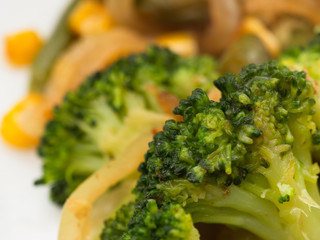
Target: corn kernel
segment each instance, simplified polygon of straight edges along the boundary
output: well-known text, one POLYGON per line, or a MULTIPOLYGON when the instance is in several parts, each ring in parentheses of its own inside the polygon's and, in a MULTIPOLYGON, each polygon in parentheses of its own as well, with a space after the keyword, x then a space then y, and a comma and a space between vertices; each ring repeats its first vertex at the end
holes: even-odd
POLYGON ((197 51, 198 51, 197 42, 194 36, 191 35, 186 33, 169 33, 167 34, 161 35, 156 38, 155 42, 159 45, 165 47, 167 47, 174 52, 183 56, 191 56, 196 55, 197 51))
POLYGON ((51 116, 51 111, 42 107, 43 99, 41 95, 35 93, 31 93, 17 104, 13 109, 4 116, 1 127, 1 133, 4 140, 8 143, 14 146, 24 148, 32 147, 36 146, 39 142, 39 136, 41 135, 42 129, 43 121, 47 121, 51 116), (38 114, 40 110, 41 114, 38 114))
POLYGON ((31 63, 41 48, 42 46, 42 42, 39 36, 33 31, 24 31, 22 32, 10 35, 5 38, 5 46, 6 54, 10 63, 14 64, 15 65, 23 65, 31 63))
POLYGON ((73 32, 77 34, 82 36, 101 33, 106 31, 112 28, 114 24, 114 22, 110 15, 107 12, 107 10, 104 5, 100 2, 96 0, 84 0, 74 9, 69 18, 69 26, 73 32))

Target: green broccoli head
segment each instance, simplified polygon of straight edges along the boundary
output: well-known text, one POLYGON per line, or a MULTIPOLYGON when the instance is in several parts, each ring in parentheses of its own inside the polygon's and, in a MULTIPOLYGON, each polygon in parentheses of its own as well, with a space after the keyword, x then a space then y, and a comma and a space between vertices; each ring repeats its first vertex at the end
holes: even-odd
MULTIPOLYGON (((313 115, 313 119, 316 124, 318 129, 320 129, 320 96, 319 92, 320 76, 320 33, 314 40, 304 47, 295 47, 290 49, 282 54, 279 58, 279 62, 284 65, 293 70, 305 71, 307 75, 307 79, 313 83, 314 90, 316 94, 315 94, 314 98, 316 102, 315 108, 317 109, 316 113, 313 115)), ((317 147, 315 147, 315 151, 319 151, 320 145, 320 141, 316 141, 318 142, 317 147)), ((314 158, 319 160, 318 153, 320 152, 314 152, 314 158)), ((316 140, 316 135, 314 139, 316 140)), ((318 132, 317 136, 318 134, 320 136, 318 132)))
POLYGON ((314 40, 304 47, 294 47, 284 52, 279 58, 279 62, 293 70, 304 71, 308 72, 310 78, 316 81, 320 81, 320 60, 319 62, 320 56, 320 34, 314 39, 314 40))
POLYGON ((105 222, 105 227, 101 236, 101 240, 116 240, 120 239, 127 240, 147 240, 152 239, 175 240, 199 240, 199 235, 197 231, 193 226, 193 223, 190 214, 186 213, 180 205, 176 204, 169 204, 159 208, 155 200, 151 199, 146 202, 144 207, 135 209, 133 203, 123 206, 117 213, 115 219, 110 219, 105 222), (130 231, 126 232, 127 226, 134 213, 134 209, 137 213, 130 223, 131 226, 130 231))
POLYGON ((54 116, 47 126, 38 150, 40 157, 44 160, 43 177, 37 182, 52 185, 51 196, 57 204, 63 204, 65 200, 78 185, 91 174, 122 151, 142 132, 152 128, 156 124, 152 120, 164 115, 164 110, 156 96, 155 92, 168 94, 178 99, 187 96, 197 86, 209 91, 210 84, 217 76, 215 69, 216 62, 208 57, 200 57, 185 59, 171 52, 167 49, 162 49, 155 47, 150 47, 144 54, 134 55, 121 59, 105 71, 96 73, 90 77, 75 91, 67 94, 62 104, 54 110, 54 116))
POLYGON ((134 202, 130 202, 130 203, 124 205, 118 210, 117 211, 115 217, 106 220, 104 224, 103 232, 101 234, 101 240, 119 240, 126 231, 127 230, 127 226, 134 213, 135 206, 134 202))
MULTIPOLYGON (((203 90, 198 89, 186 100, 182 100, 174 112, 182 116, 184 120, 179 122, 172 120, 167 121, 162 131, 155 136, 145 157, 145 161, 140 166, 141 175, 135 190, 137 195, 136 209, 123 236, 130 236, 130 232, 137 228, 142 217, 141 212, 147 211, 147 203, 151 200, 155 201, 159 209, 166 208, 172 204, 179 204, 187 214, 191 215, 193 223, 225 224, 245 229, 266 240, 293 239, 297 240, 308 239, 315 240, 319 238, 320 210, 320 197, 317 186, 318 165, 312 163, 311 154, 313 136, 316 130, 312 117, 314 110, 313 89, 304 72, 291 71, 287 68, 274 62, 270 62, 259 66, 250 65, 237 75, 227 74, 214 82, 222 93, 221 103, 212 102, 203 90)), ((153 239, 163 239, 153 235, 153 239)))

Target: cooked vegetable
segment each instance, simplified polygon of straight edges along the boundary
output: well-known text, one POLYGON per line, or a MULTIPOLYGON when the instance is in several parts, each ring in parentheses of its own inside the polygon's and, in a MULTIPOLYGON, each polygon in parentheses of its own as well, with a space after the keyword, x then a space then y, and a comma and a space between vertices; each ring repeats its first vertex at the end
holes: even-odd
MULTIPOLYGON (((103 207, 111 207, 108 212, 103 211, 107 219, 117 208, 110 199, 110 194, 114 194, 112 187, 127 178, 133 173, 134 173, 143 159, 143 156, 148 147, 148 143, 152 137, 151 130, 140 134, 125 151, 116 156, 114 160, 109 162, 103 167, 93 174, 87 179, 71 194, 63 208, 60 225, 59 234, 59 240, 73 240, 96 239, 95 237, 100 235, 95 235, 96 231, 101 229, 99 228, 103 226, 103 221, 97 222, 95 216, 92 216, 92 212, 95 211, 102 212, 102 207, 96 206, 96 204, 99 200, 103 201, 103 207), (103 199, 104 193, 106 196, 108 199, 103 199)), ((116 195, 119 204, 123 201, 123 196, 116 195)), ((119 189, 117 185, 116 190, 119 189)))
POLYGON ((106 222, 105 227, 101 236, 101 239, 106 240, 127 239, 125 240, 134 239, 153 239, 188 240, 194 240, 199 239, 199 232, 194 228, 191 216, 185 212, 181 205, 177 204, 170 204, 163 206, 160 210, 155 200, 152 199, 147 202, 145 207, 141 211, 138 219, 135 220, 135 224, 128 233, 121 234, 126 227, 129 218, 130 221, 130 215, 133 215, 134 205, 133 203, 123 206, 117 213, 116 220, 112 221, 106 222), (120 215, 125 215, 125 219, 120 215))
POLYGON ((311 40, 315 38, 315 33, 313 24, 306 20, 306 19, 294 17, 284 16, 277 21, 277 23, 272 26, 272 30, 282 46, 282 49, 288 49, 292 47, 301 46, 306 46, 311 40))
MULTIPOLYGON (((305 71, 307 75, 307 79, 312 82, 316 96, 315 95, 316 104, 316 108, 320 110, 320 96, 319 92, 320 76, 320 36, 317 36, 311 43, 304 47, 294 47, 288 50, 281 55, 279 59, 280 63, 285 65, 291 69, 301 71, 305 71)), ((320 129, 320 111, 318 111, 314 114, 313 118, 317 125, 318 129, 320 129)))
POLYGON ((46 121, 50 119, 52 115, 52 111, 50 107, 43 105, 43 97, 36 93, 30 93, 22 100, 11 109, 4 117, 1 126, 1 134, 4 140, 8 143, 14 146, 22 148, 27 148, 36 146, 39 142, 38 134, 41 134, 38 123, 44 124, 46 121), (34 120, 32 121, 25 122, 26 117, 34 120))
POLYGON ((319 83, 320 79, 320 68, 319 70, 320 62, 320 35, 318 35, 311 43, 304 47, 293 47, 284 52, 279 58, 280 63, 285 65, 291 69, 302 71, 306 71, 308 78, 319 83))
MULTIPOLYGON (((134 53, 142 52, 146 48, 147 44, 144 38, 127 29, 121 28, 115 28, 105 33, 92 36, 86 36, 72 44, 68 49, 63 52, 54 65, 49 79, 43 93, 32 93, 31 95, 35 94, 41 97, 41 101, 28 108, 19 109, 19 126, 21 131, 9 132, 14 130, 11 127, 5 130, 7 135, 10 134, 15 136, 14 139, 24 139, 26 134, 32 136, 33 141, 28 141, 28 147, 36 147, 43 133, 46 124, 49 118, 45 112, 51 112, 55 105, 60 104, 65 94, 70 91, 77 89, 80 84, 89 76, 95 72, 102 69, 111 64, 119 58, 134 53)), ((22 147, 14 143, 19 140, 8 141, 15 147, 22 147)), ((13 108, 10 112, 15 111, 13 108)))
POLYGON ((198 46, 196 41, 195 36, 189 33, 179 32, 172 32, 174 33, 170 33, 162 34, 157 37, 156 38, 155 43, 160 46, 162 47, 166 47, 168 48, 175 53, 184 56, 195 56, 198 52, 198 46))
POLYGON ((272 21, 276 21, 279 16, 289 15, 298 17, 306 19, 316 25, 320 23, 320 16, 318 12, 320 8, 320 2, 317 0, 267 0, 245 0, 242 1, 245 14, 258 16, 262 19, 268 22, 272 21))
POLYGON ((165 26, 169 28, 185 26, 191 27, 200 26, 206 23, 209 19, 207 8, 208 5, 206 0, 173 0, 164 2, 160 0, 139 0, 135 2, 135 8, 138 13, 147 19, 153 21, 156 25, 161 26, 165 26))
MULTIPOLYGON (((320 94, 319 90, 320 78, 320 36, 316 36, 318 37, 311 42, 311 43, 304 47, 294 47, 288 50, 281 55, 279 59, 279 62, 285 65, 291 69, 302 71, 305 71, 307 75, 307 79, 312 82, 315 94, 314 98, 316 102, 315 108, 317 109, 313 116, 313 121, 316 123, 318 131, 320 128, 320 94)), ((320 147, 318 146, 314 148, 313 158, 319 161, 319 151, 320 147)), ((319 137, 320 132, 316 135, 315 135, 313 141, 318 142, 319 137)))
POLYGON ((202 32, 199 37, 199 43, 202 51, 213 54, 220 54, 232 43, 235 38, 241 24, 241 9, 240 2, 236 0, 220 1, 222 0, 208 0, 208 4, 209 16, 210 20, 208 26, 202 32))
POLYGON ((211 58, 201 57, 186 59, 174 54, 168 50, 151 47, 146 53, 122 59, 103 72, 99 72, 90 77, 77 91, 68 93, 61 105, 55 109, 53 120, 48 124, 39 148, 39 155, 44 159, 44 176, 37 182, 51 185, 51 197, 57 204, 62 204, 74 189, 91 174, 111 160, 120 153, 143 131, 156 127, 167 119, 172 110, 169 106, 177 103, 178 99, 188 95, 193 88, 200 87, 209 91, 210 83, 217 75, 215 68, 215 63, 211 58))
POLYGON ((281 48, 280 42, 279 41, 273 33, 264 25, 262 21, 257 18, 253 17, 248 17, 243 20, 241 30, 243 33, 256 35, 262 42, 269 53, 272 57, 276 57, 280 54, 281 48))
POLYGON ((85 79, 96 72, 104 69, 116 61, 121 57, 127 56, 134 53, 139 53, 145 50, 147 46, 146 39, 140 35, 129 29, 116 27, 106 32, 101 34, 86 36, 76 41, 67 49, 61 55, 54 65, 45 90, 46 99, 53 105, 60 104, 66 93, 72 90, 76 90, 85 79))
POLYGON ((257 64, 261 64, 271 59, 271 57, 265 46, 261 41, 256 35, 248 34, 242 36, 225 51, 221 58, 219 62, 219 70, 221 73, 225 73, 229 72, 234 73, 240 73, 242 67, 247 65, 251 63, 257 64))
POLYGON ((38 34, 33 31, 29 30, 30 31, 25 31, 17 33, 10 35, 5 38, 5 46, 6 54, 10 63, 14 64, 15 65, 24 65, 29 64, 32 62, 42 46, 42 41, 38 35, 38 34))
POLYGON ((207 0, 177 0, 165 1, 165 2, 157 0, 105 0, 106 5, 115 21, 118 23, 140 31, 148 33, 153 32, 158 32, 165 29, 176 30, 176 29, 201 27, 208 21, 207 0))
MULTIPOLYGON (((274 62, 270 62, 259 66, 253 65, 246 66, 239 75, 227 74, 214 82, 222 93, 221 103, 210 101, 206 93, 199 88, 186 100, 182 100, 173 113, 183 116, 183 121, 167 120, 162 132, 156 134, 143 163, 139 167, 141 174, 136 189, 137 198, 133 215, 120 239, 174 239, 187 238, 190 229, 178 231, 174 226, 182 226, 184 222, 180 216, 184 214, 186 221, 190 213, 193 223, 216 223, 229 225, 245 229, 266 240, 292 239, 297 240, 304 239, 317 240, 320 233, 320 197, 317 185, 319 166, 312 163, 311 152, 314 143, 312 140, 316 130, 312 117, 315 102, 312 84, 306 80, 305 72, 290 71, 289 69, 274 62), (167 217, 168 209, 179 204, 179 215, 167 217), (159 233, 157 226, 161 228, 163 222, 174 222, 174 225, 159 233), (153 221, 153 216, 150 209, 150 201, 155 213, 157 221, 153 221)), ((121 236, 110 228, 112 224, 108 223, 105 230, 109 231, 109 235, 103 239, 111 239, 113 233, 121 236)), ((189 239, 200 239, 195 236, 189 239)))
POLYGON ((68 19, 70 13, 74 8, 81 0, 72 0, 70 4, 62 15, 50 38, 41 50, 33 63, 31 71, 30 88, 31 91, 42 92, 47 82, 52 67, 55 61, 72 40, 73 36, 69 28, 67 23, 68 19))
POLYGON ((102 33, 110 29, 114 26, 114 22, 112 18, 108 14, 106 9, 101 1, 97 0, 85 0, 77 4, 76 8, 72 10, 68 20, 69 26, 72 31, 77 34, 82 36, 86 35, 102 33))

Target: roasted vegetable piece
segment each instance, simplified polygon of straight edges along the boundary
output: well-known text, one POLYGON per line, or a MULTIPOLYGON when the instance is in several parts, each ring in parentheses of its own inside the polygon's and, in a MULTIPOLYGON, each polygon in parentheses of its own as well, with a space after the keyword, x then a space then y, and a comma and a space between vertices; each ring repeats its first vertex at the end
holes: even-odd
POLYGON ((62 204, 75 188, 92 173, 101 167, 108 161, 125 149, 141 132, 156 127, 166 119, 173 109, 172 104, 176 105, 178 99, 187 96, 196 86, 209 90, 211 81, 216 78, 215 63, 211 58, 203 57, 184 59, 168 50, 155 47, 150 47, 145 54, 131 56, 120 60, 111 67, 103 72, 99 72, 90 77, 77 91, 67 94, 62 104, 55 109, 53 119, 47 126, 39 148, 39 155, 44 159, 43 176, 37 183, 51 184, 51 197, 57 204, 62 204))
MULTIPOLYGON (((317 185, 318 164, 313 164, 311 159, 312 137, 316 130, 312 117, 315 102, 313 89, 304 72, 291 71, 275 62, 270 62, 259 66, 253 65, 246 66, 239 75, 227 74, 214 82, 223 94, 219 104, 211 101, 203 90, 198 89, 186 100, 182 100, 173 113, 183 116, 183 121, 167 120, 162 132, 156 134, 145 157, 145 161, 140 166, 141 176, 135 189, 137 197, 134 213, 121 239, 171 239, 168 233, 159 234, 153 224, 137 228, 144 223, 141 219, 149 219, 144 215, 148 212, 150 202, 156 202, 162 218, 166 218, 165 212, 174 204, 180 205, 182 214, 191 215, 193 223, 216 223, 229 225, 245 229, 266 240, 292 239, 297 240, 309 239, 314 240, 319 239, 320 209, 320 197, 317 185), (139 229, 151 236, 143 238, 139 229)), ((183 223, 179 217, 172 216, 166 220, 183 223)), ((181 231, 179 236, 187 239, 188 231, 181 231)))

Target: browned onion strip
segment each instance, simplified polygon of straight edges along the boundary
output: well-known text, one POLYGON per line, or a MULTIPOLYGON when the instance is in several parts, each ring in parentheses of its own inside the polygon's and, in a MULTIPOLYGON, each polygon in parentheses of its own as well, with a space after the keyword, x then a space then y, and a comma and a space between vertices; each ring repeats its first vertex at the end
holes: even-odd
POLYGON ((115 159, 107 164, 101 169, 92 175, 74 191, 67 201, 63 208, 59 232, 59 240, 86 240, 90 233, 88 232, 90 224, 90 212, 95 201, 109 188, 135 171, 142 160, 144 155, 148 148, 148 143, 152 137, 151 130, 140 136, 130 147, 115 159))
POLYGON ((127 28, 115 28, 107 32, 97 35, 83 37, 72 45, 62 55, 57 61, 54 66, 52 72, 45 94, 47 100, 54 105, 59 104, 66 92, 77 89, 80 84, 89 76, 95 72, 103 69, 121 57, 134 53, 138 53, 144 51, 147 45, 146 39, 141 36, 132 30, 127 28))
POLYGON ((246 14, 252 14, 259 15, 270 14, 274 16, 286 14, 290 14, 299 16, 309 20, 310 21, 315 24, 320 24, 320 1, 316 0, 258 0, 260 1, 254 0, 244 0, 244 10, 246 14))
POLYGON ((150 21, 147 21, 138 14, 135 8, 135 0, 105 0, 108 10, 111 15, 116 22, 121 25, 128 26, 143 32, 154 32, 155 28, 154 24, 150 23, 150 21))
POLYGON ((199 40, 203 51, 208 52, 214 54, 218 54, 228 47, 232 41, 239 27, 240 23, 241 13, 239 4, 237 0, 208 0, 209 2, 210 25, 201 35, 199 40))

